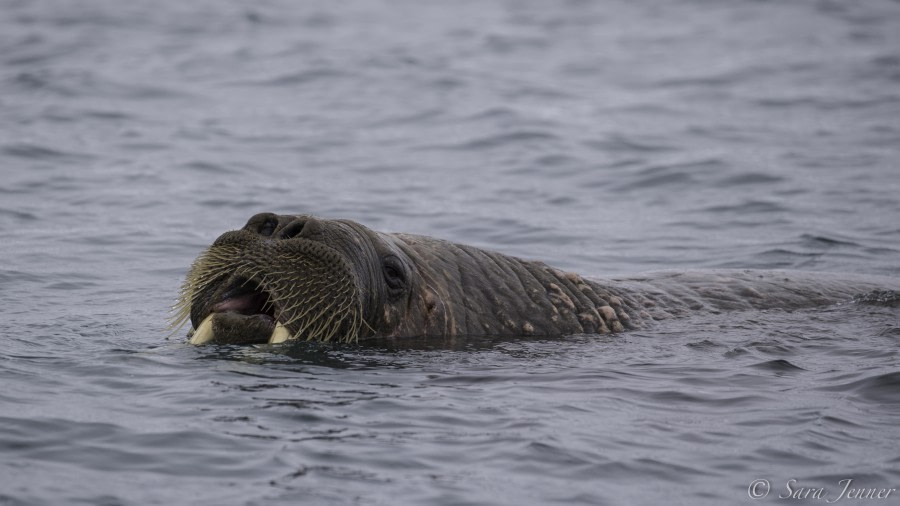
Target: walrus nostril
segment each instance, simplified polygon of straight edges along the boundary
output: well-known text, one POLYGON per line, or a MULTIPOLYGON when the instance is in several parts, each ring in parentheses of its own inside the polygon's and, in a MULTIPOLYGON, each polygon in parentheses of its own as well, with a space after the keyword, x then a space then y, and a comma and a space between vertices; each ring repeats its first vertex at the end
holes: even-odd
POLYGON ((244 228, 246 230, 257 233, 262 236, 267 237, 271 236, 277 227, 278 225, 278 218, 275 214, 269 213, 260 213, 250 218, 244 228))
POLYGON ((279 239, 291 239, 297 237, 310 240, 322 241, 324 237, 324 225, 322 221, 309 217, 298 217, 283 227, 279 233, 279 239))
POLYGON ((307 224, 307 220, 302 219, 298 219, 290 223, 283 228, 280 233, 280 239, 289 239, 293 238, 302 234, 307 224))
POLYGON ((263 236, 267 237, 272 235, 277 226, 277 219, 266 219, 258 228, 257 233, 263 236))

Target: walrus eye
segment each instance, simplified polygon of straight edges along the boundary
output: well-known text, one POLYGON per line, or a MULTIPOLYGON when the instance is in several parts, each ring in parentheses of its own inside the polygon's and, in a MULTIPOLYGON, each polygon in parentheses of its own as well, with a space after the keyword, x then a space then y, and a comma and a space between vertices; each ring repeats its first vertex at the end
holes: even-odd
POLYGON ((404 268, 400 260, 397 257, 391 256, 385 258, 383 264, 383 269, 385 281, 388 287, 392 291, 398 291, 403 289, 406 284, 406 277, 404 268))

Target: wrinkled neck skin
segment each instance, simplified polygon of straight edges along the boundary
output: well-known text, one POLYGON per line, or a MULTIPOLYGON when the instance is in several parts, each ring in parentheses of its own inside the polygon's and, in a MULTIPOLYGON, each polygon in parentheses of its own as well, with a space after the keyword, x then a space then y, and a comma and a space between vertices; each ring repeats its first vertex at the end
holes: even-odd
POLYGON ((711 313, 775 309, 790 310, 847 302, 869 293, 900 289, 900 279, 810 272, 769 270, 738 270, 662 271, 623 279, 594 279, 559 270, 540 262, 526 260, 428 237, 402 234, 382 235, 408 258, 415 271, 409 296, 404 303, 384 304, 376 337, 453 336, 559 336, 573 334, 603 334, 639 328, 653 321, 681 317, 702 312, 711 313))
POLYGON ((375 337, 532 335, 537 336, 557 336, 569 334, 619 332, 638 323, 640 309, 630 298, 622 296, 618 291, 572 273, 567 273, 538 262, 527 261, 493 252, 428 237, 402 234, 382 234, 402 253, 414 270, 409 295, 403 303, 384 303, 375 337))

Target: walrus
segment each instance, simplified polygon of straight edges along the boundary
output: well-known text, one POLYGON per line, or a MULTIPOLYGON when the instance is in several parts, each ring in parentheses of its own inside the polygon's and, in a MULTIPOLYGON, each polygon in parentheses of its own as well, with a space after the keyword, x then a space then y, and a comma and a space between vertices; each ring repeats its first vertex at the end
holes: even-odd
POLYGON ((553 336, 618 333, 653 322, 703 311, 792 309, 859 299, 896 302, 899 279, 781 271, 733 270, 666 272, 621 279, 592 279, 533 261, 426 236, 376 232, 352 220, 328 220, 309 215, 280 215, 264 213, 253 216, 242 229, 224 233, 192 264, 177 302, 174 326, 191 320, 190 344, 234 344, 279 343, 290 340, 353 342, 369 338, 485 336, 553 336))

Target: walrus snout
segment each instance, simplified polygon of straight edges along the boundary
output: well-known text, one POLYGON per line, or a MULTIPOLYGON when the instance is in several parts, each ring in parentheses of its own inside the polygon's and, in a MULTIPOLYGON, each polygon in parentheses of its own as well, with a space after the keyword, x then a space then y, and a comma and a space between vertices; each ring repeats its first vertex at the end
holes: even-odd
POLYGON ((183 286, 175 321, 189 319, 196 330, 190 340, 193 344, 214 343, 253 343, 280 342, 287 339, 328 340, 332 339, 355 340, 364 328, 362 299, 363 285, 352 261, 354 256, 344 248, 353 242, 341 237, 341 224, 308 216, 282 216, 268 213, 253 216, 242 229, 223 233, 193 264, 183 286))

